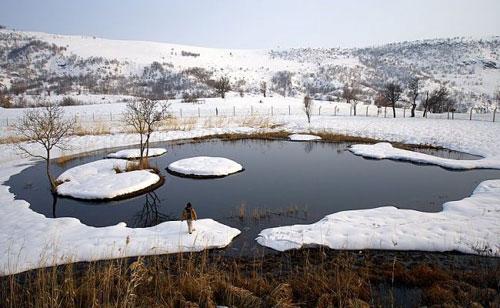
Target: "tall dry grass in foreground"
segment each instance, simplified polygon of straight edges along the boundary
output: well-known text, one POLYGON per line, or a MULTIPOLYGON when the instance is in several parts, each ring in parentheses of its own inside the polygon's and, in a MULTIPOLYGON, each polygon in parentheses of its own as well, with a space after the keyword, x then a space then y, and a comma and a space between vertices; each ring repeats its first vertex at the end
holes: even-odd
POLYGON ((35 270, 25 273, 0 278, 0 307, 214 307, 219 304, 234 307, 341 307, 397 306, 397 294, 401 288, 418 290, 408 302, 420 305, 444 304, 469 306, 478 304, 492 306, 499 304, 499 263, 491 260, 476 262, 461 268, 460 264, 437 262, 431 265, 432 257, 425 256, 415 262, 409 253, 377 253, 338 252, 320 249, 313 249, 289 253, 247 257, 224 257, 216 253, 205 253, 182 254, 65 265, 52 268, 35 270))

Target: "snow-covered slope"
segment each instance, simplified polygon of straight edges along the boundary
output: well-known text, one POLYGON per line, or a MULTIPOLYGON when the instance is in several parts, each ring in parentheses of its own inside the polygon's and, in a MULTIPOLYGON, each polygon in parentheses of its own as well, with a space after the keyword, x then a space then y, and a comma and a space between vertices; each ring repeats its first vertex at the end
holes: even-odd
POLYGON ((280 90, 274 78, 279 71, 287 71, 291 73, 292 84, 287 91, 289 95, 308 93, 317 97, 336 99, 343 85, 354 80, 359 83, 364 91, 363 100, 370 102, 378 86, 392 79, 404 84, 412 75, 422 78, 424 89, 432 89, 444 83, 463 107, 474 106, 488 107, 492 103, 493 93, 500 85, 500 37, 494 37, 478 40, 462 38, 440 39, 398 43, 359 49, 322 48, 318 49, 248 50, 217 49, 151 42, 114 40, 91 37, 58 35, 34 32, 22 32, 10 30, 0 30, 0 82, 14 93, 55 93, 66 94, 86 92, 101 94, 139 95, 150 94, 160 97, 169 97, 193 94, 204 97, 213 95, 212 82, 221 76, 229 76, 234 91, 255 93, 259 91, 261 82, 265 81, 270 92, 280 90))

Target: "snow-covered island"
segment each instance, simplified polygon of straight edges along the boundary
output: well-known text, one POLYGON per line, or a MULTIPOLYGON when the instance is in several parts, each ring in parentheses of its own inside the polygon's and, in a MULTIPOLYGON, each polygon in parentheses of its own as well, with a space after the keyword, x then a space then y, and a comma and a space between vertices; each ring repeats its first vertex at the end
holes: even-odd
POLYGON ((200 157, 195 157, 178 160, 170 164, 167 168, 168 171, 176 175, 199 178, 205 178, 222 177, 239 172, 243 171, 243 166, 232 160, 221 157, 216 157, 198 156, 200 157))
POLYGON ((321 140, 322 138, 318 136, 309 134, 291 134, 293 135, 289 135, 288 137, 290 141, 298 141, 296 142, 303 141, 314 141, 321 140))
POLYGON ((110 200, 134 195, 142 192, 161 184, 162 178, 151 170, 137 170, 127 171, 129 161, 121 159, 103 159, 74 167, 64 172, 57 178, 57 182, 60 183, 57 187, 57 194, 62 196, 88 200, 110 200))
MULTIPOLYGON (((112 158, 131 159, 136 159, 140 158, 140 149, 126 149, 115 152, 107 154, 107 158, 112 158)), ((148 154, 147 157, 155 157, 160 156, 166 153, 167 151, 166 149, 162 148, 149 148, 148 154)), ((144 153, 144 156, 146 156, 146 153, 144 153)))
POLYGON ((353 145, 348 149, 354 154, 368 158, 379 159, 387 159, 407 161, 424 164, 430 164, 440 166, 444 168, 456 170, 485 169, 500 169, 500 156, 495 156, 483 158, 475 160, 460 160, 444 158, 417 152, 395 148, 390 143, 384 142, 373 144, 374 145, 362 144, 353 145))

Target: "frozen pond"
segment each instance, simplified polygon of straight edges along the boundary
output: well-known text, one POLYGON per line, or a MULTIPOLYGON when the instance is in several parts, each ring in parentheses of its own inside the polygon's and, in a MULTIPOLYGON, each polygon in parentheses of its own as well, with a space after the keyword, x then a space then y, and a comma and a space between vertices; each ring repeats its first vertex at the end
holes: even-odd
MULTIPOLYGON (((283 225, 312 223, 331 213, 353 209, 362 209, 388 205, 425 211, 440 211, 444 202, 468 197, 477 185, 484 180, 500 178, 500 170, 451 171, 439 167, 386 160, 370 160, 355 155, 346 150, 349 144, 340 143, 244 140, 237 141, 214 141, 181 144, 157 143, 154 147, 166 147, 168 154, 150 159, 162 172, 166 179, 165 184, 153 192, 127 200, 110 202, 89 202, 60 198, 54 203, 48 187, 42 162, 12 177, 8 183, 18 199, 28 200, 33 210, 48 217, 76 217, 86 224, 94 226, 107 226, 123 222, 132 227, 146 227, 168 220, 177 220, 186 202, 191 202, 197 211, 200 218, 212 218, 224 224, 240 229, 242 233, 228 249, 237 252, 253 250, 258 246, 254 240, 261 229, 283 225), (246 171, 223 178, 213 179, 193 179, 178 177, 167 173, 165 169, 170 162, 194 156, 216 156, 229 158, 242 164, 246 171)), ((69 162, 62 166, 54 164, 54 175, 58 175, 68 168, 105 157, 113 149, 99 152, 69 162)), ((471 155, 443 150, 425 150, 429 154, 458 159, 474 159, 471 155)))

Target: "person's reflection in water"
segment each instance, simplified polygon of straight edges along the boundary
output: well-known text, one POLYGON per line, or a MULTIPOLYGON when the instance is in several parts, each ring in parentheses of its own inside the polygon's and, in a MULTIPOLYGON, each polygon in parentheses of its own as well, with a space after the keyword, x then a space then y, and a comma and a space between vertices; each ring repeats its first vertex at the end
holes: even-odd
POLYGON ((171 216, 160 212, 159 208, 161 204, 161 202, 159 198, 155 192, 151 192, 147 194, 146 193, 144 206, 142 208, 135 216, 134 223, 133 227, 138 227, 142 228, 154 226, 159 224, 165 221, 173 220, 171 216))

